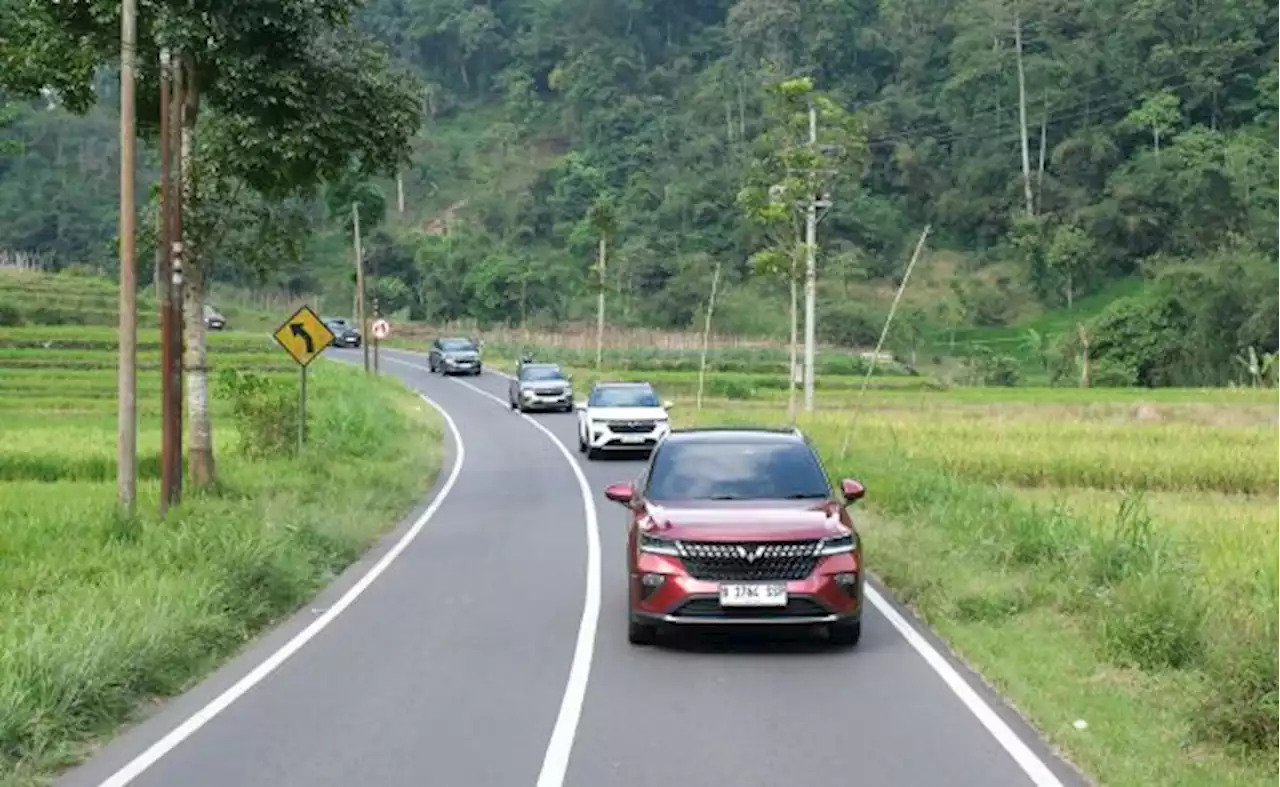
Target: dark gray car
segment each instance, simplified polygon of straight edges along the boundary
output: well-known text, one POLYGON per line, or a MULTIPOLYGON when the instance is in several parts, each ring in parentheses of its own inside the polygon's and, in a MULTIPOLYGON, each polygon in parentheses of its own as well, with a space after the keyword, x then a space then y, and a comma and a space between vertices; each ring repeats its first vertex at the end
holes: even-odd
POLYGON ((330 346, 339 347, 360 348, 362 344, 362 337, 359 330, 345 319, 332 317, 322 319, 334 336, 330 346))
POLYGON ((482 362, 480 348, 471 339, 459 337, 437 339, 432 343, 429 353, 429 367, 432 372, 438 372, 446 375, 455 374, 481 375, 482 371, 482 362))
POLYGON ((511 409, 526 412, 532 410, 546 410, 570 412, 574 409, 573 392, 570 381, 559 365, 546 363, 523 363, 519 366, 517 374, 509 383, 509 402, 511 409))

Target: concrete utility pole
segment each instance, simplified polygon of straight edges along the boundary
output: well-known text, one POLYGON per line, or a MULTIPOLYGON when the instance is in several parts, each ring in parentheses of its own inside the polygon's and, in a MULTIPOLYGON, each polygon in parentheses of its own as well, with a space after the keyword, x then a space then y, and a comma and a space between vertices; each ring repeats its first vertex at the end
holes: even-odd
POLYGON ((607 233, 602 231, 598 241, 598 260, 599 288, 597 306, 596 352, 595 367, 598 372, 602 367, 604 329, 605 323, 605 280, 607 253, 607 233))
MULTIPOLYGON (((827 210, 832 204, 827 196, 816 191, 808 195, 804 206, 806 217, 806 264, 804 293, 805 297, 804 360, 803 386, 804 390, 804 407, 806 414, 814 411, 816 339, 816 272, 817 225, 821 217, 818 210, 827 210)), ((817 110, 810 102, 809 111, 809 144, 817 148, 817 110)), ((817 178, 811 180, 813 187, 817 189, 817 178)))
POLYGON ((126 511, 133 514, 136 497, 137 465, 137 304, 135 172, 136 134, 135 70, 137 35, 137 0, 123 0, 121 24, 120 165, 119 244, 118 431, 117 477, 119 501, 126 511))
POLYGON ((363 258, 361 241, 360 218, 359 206, 358 202, 352 202, 354 246, 357 282, 356 280, 357 297, 356 301, 357 313, 356 317, 360 325, 364 369, 367 374, 370 370, 370 358, 368 341, 369 333, 365 310, 365 292, 363 258))

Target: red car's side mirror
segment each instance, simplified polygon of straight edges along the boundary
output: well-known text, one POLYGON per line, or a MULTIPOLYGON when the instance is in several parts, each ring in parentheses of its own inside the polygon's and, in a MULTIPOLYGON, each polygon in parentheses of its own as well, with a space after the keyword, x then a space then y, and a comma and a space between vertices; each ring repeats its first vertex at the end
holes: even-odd
POLYGON ((635 500, 635 490, 632 484, 628 483, 617 483, 609 485, 605 490, 605 496, 610 500, 619 504, 630 505, 635 500))
POLYGON ((843 479, 841 482, 841 489, 846 502, 851 503, 861 499, 865 496, 866 490, 864 486, 859 481, 852 479, 843 479))

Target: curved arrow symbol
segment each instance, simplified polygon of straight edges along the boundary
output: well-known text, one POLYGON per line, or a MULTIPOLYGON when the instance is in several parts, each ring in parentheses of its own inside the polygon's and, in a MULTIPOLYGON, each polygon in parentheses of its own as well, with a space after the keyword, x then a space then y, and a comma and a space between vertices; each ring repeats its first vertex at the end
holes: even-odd
POLYGON ((290 329, 293 336, 302 338, 306 346, 306 352, 309 354, 314 353, 314 346, 313 339, 306 330, 304 324, 300 323, 290 323, 290 329))

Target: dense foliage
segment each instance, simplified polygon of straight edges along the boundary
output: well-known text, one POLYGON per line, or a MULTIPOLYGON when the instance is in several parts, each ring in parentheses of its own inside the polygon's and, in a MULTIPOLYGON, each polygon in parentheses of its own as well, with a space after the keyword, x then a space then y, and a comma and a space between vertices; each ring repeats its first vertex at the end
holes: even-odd
MULTIPOLYGON (((1277 80, 1276 6, 1257 0, 1192 3, 1185 0, 737 0, 369 0, 356 21, 426 80, 424 124, 403 181, 406 210, 398 212, 395 183, 383 183, 389 220, 367 242, 384 307, 425 319, 552 323, 586 317, 599 284, 592 273, 597 234, 587 215, 602 198, 615 207, 607 287, 610 322, 685 327, 703 307, 713 264, 722 262, 727 286, 716 319, 725 330, 786 335, 786 285, 751 268, 762 238, 736 203, 768 126, 766 86, 776 75, 803 76, 857 118, 865 142, 821 226, 820 336, 852 344, 874 343, 892 290, 923 224, 934 225, 930 243, 963 253, 948 282, 903 316, 927 333, 958 325, 999 326, 1036 309, 1065 309, 1121 279, 1150 276, 1154 282, 1089 325, 1097 381, 1157 384, 1238 380, 1241 354, 1276 352, 1277 80)), ((96 112, 80 123, 51 124, 37 109, 20 108, 16 127, 25 150, 0 162, 0 246, 50 250, 64 260, 102 255, 112 207, 92 195, 111 193, 110 144, 87 145, 111 126, 96 112)), ((310 221, 334 228, 313 240, 313 266, 287 283, 350 293, 346 212, 314 210, 310 221)), ((1058 337, 1060 357, 1077 358, 1075 330, 1058 337)))

